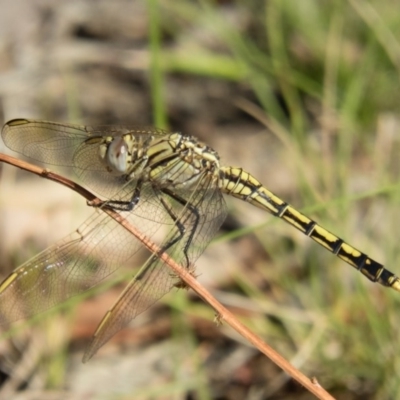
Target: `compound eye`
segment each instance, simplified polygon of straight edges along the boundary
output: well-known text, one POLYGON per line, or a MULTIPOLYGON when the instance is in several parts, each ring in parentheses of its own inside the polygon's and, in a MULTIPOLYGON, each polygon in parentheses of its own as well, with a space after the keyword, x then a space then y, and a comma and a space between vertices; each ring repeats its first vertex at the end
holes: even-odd
POLYGON ((126 143, 122 137, 116 137, 108 146, 105 158, 106 163, 111 169, 114 172, 122 174, 126 173, 128 166, 127 160, 128 158, 128 148, 126 143))

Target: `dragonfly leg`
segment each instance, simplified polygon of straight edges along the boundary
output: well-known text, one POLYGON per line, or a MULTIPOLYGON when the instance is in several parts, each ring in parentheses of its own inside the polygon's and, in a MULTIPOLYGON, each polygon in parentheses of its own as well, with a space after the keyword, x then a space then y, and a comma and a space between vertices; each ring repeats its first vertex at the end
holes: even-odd
POLYGON ((101 208, 106 205, 112 208, 117 211, 132 211, 138 203, 140 199, 140 195, 142 183, 143 182, 139 181, 134 191, 130 201, 111 200, 101 201, 96 203, 88 202, 88 205, 98 208, 101 208))
MULTIPOLYGON (((195 220, 191 229, 187 240, 183 248, 183 252, 186 259, 186 267, 189 268, 190 264, 188 253, 189 248, 192 242, 194 236, 199 224, 200 215, 196 207, 186 200, 178 195, 167 189, 162 189, 163 193, 164 193, 179 203, 191 213, 195 220)), ((185 235, 186 228, 179 220, 179 219, 171 210, 169 211, 167 210, 172 219, 176 222, 178 228, 181 232, 181 236, 185 235)))

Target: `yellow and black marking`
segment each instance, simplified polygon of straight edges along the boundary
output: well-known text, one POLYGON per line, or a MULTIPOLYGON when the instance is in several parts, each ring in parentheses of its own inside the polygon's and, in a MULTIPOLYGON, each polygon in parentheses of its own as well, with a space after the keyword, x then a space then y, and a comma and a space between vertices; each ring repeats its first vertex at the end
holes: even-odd
POLYGON ((324 228, 319 225, 314 221, 298 211, 268 190, 256 179, 241 168, 227 167, 220 167, 221 190, 225 193, 246 201, 262 209, 266 210, 275 216, 281 218, 290 224, 347 263, 358 270, 370 280, 392 288, 397 291, 400 291, 400 279, 364 253, 358 250, 324 228))

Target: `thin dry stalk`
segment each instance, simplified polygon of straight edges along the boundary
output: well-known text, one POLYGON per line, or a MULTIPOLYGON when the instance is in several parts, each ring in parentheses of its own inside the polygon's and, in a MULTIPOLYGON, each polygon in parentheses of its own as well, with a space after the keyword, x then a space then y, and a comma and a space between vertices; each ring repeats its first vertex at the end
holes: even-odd
MULTIPOLYGON (((245 338, 259 350, 290 376, 302 385, 319 399, 335 399, 322 388, 315 377, 309 378, 303 374, 293 366, 278 353, 269 346, 259 337, 245 326, 229 311, 212 296, 193 276, 190 271, 178 264, 165 253, 161 252, 161 249, 148 238, 125 220, 120 214, 110 207, 104 206, 100 209, 107 214, 121 225, 139 240, 143 243, 143 245, 153 253, 158 255, 188 287, 192 288, 202 299, 213 307, 218 316, 218 321, 224 321, 245 338)), ((73 190, 83 196, 87 201, 95 203, 102 201, 79 185, 72 181, 48 170, 14 158, 0 153, 0 162, 4 162, 45 178, 59 183, 73 190)))

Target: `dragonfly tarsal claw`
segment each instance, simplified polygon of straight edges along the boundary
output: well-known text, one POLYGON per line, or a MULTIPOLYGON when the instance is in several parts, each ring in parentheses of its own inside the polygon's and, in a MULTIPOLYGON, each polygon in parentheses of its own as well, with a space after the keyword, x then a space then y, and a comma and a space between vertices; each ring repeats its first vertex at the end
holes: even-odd
POLYGON ((45 177, 51 174, 52 171, 50 169, 47 168, 43 169, 43 170, 41 174, 42 175, 45 177))
POLYGON ((97 198, 93 200, 87 200, 86 204, 90 207, 98 208, 103 206, 105 202, 97 198))

